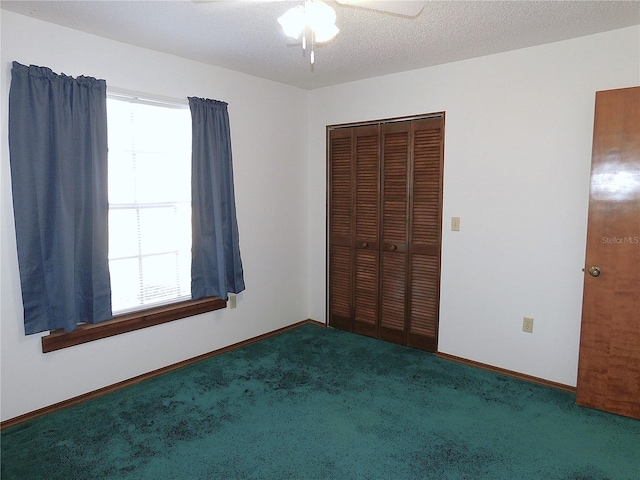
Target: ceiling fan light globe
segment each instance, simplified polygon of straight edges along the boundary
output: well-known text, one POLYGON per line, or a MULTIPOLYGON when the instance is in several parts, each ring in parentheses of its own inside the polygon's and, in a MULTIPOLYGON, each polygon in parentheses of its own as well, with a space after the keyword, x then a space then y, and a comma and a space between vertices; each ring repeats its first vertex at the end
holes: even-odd
POLYGON ((308 25, 314 31, 314 37, 316 42, 325 42, 336 36, 339 31, 335 24, 336 20, 336 13, 334 9, 321 1, 307 1, 306 12, 308 25))
POLYGON ((328 5, 321 1, 317 0, 315 1, 308 1, 306 4, 306 8, 308 16, 313 19, 318 19, 322 22, 328 22, 335 23, 336 17, 336 13, 334 9, 328 5))
POLYGON ((302 6, 297 6, 286 11, 283 15, 278 18, 278 23, 281 25, 286 36, 297 40, 300 36, 304 27, 305 21, 305 14, 302 6))
POLYGON ((307 21, 310 27, 315 29, 322 26, 335 25, 336 19, 336 13, 334 9, 321 1, 315 2, 312 1, 307 3, 306 11, 307 21))
POLYGON ((336 36, 339 32, 339 29, 334 25, 327 25, 329 26, 324 26, 320 29, 314 29, 314 38, 317 43, 322 43, 330 40, 336 36))

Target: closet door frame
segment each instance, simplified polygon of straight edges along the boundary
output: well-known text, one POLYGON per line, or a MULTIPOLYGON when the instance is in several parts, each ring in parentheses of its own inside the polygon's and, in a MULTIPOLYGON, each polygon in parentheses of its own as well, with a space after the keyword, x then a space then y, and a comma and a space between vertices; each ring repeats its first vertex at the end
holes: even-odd
MULTIPOLYGON (((383 238, 383 200, 384 196, 383 133, 386 125, 403 122, 407 124, 412 121, 436 119, 440 122, 441 130, 438 211, 439 209, 437 272, 435 304, 439 306, 440 261, 442 230, 442 208, 445 112, 434 113, 369 121, 330 125, 326 126, 326 163, 327 169, 326 230, 326 325, 341 329, 432 351, 437 351, 437 311, 436 315, 435 340, 424 341, 411 332, 411 241, 412 207, 413 201, 412 194, 414 174, 413 167, 414 129, 409 126, 406 165, 406 234, 403 242, 385 242, 383 238), (338 260, 331 247, 337 238, 332 229, 332 135, 347 136, 346 132, 356 128, 377 126, 380 134, 378 152, 379 171, 377 196, 378 200, 378 237, 373 241, 359 239, 356 224, 356 177, 357 173, 356 156, 357 143, 352 137, 351 148, 350 181, 352 186, 351 195, 350 212, 352 216, 350 239, 351 248, 348 261, 344 255, 338 260), (381 326, 383 286, 382 271, 383 256, 399 253, 404 255, 405 290, 399 311, 403 312, 403 329, 395 332, 381 326), (356 262, 359 250, 376 250, 379 268, 377 281, 378 297, 373 308, 378 316, 375 325, 366 322, 356 321, 356 276, 359 268, 356 262), (333 263, 345 262, 349 263, 339 265, 342 271, 349 271, 349 291, 340 293, 350 298, 350 318, 333 316, 332 305, 332 296, 337 289, 331 280, 333 263)), ((338 239, 341 248, 347 246, 344 238, 338 239)), ((391 125, 385 129, 396 130, 395 126, 391 125)))

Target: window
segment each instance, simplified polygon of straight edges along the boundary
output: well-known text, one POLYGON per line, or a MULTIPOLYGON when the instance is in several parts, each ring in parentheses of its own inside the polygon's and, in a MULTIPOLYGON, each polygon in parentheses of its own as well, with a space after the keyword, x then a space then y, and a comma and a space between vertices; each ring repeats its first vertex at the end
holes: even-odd
MULTIPOLYGON (((203 136, 219 145, 217 168, 218 187, 230 193, 223 207, 205 204, 201 211, 214 212, 222 219, 222 231, 213 236, 222 239, 216 247, 230 248, 232 252, 223 252, 224 260, 217 268, 230 272, 230 278, 224 274, 225 284, 211 284, 209 275, 206 285, 220 292, 192 297, 192 221, 201 226, 204 216, 192 217, 192 118, 194 106, 145 99, 110 93, 107 99, 108 144, 109 258, 113 319, 93 324, 80 324, 71 332, 56 330, 41 339, 44 353, 220 309, 227 307, 225 291, 237 293, 245 289, 239 252, 235 205, 231 180, 231 157, 226 103, 192 97, 201 125, 195 131, 200 149, 195 152, 197 168, 203 169, 203 156, 208 157, 203 136), (215 119, 207 115, 215 111, 215 119)), ((213 252, 204 252, 201 237, 199 255, 206 258, 213 252)), ((206 181, 199 191, 209 198, 206 181)))
POLYGON ((189 106, 144 100, 130 96, 109 94, 107 101, 109 160, 109 265, 112 290, 112 307, 114 315, 190 299, 191 293, 191 120, 189 106))
POLYGON ((235 208, 229 118, 226 101, 188 96, 188 106, 112 94, 106 107, 106 82, 92 77, 75 78, 56 74, 46 67, 25 66, 13 61, 9 102, 9 137, 13 203, 26 335, 50 331, 42 340, 43 353, 223 308, 230 293, 239 293, 245 289, 235 208))

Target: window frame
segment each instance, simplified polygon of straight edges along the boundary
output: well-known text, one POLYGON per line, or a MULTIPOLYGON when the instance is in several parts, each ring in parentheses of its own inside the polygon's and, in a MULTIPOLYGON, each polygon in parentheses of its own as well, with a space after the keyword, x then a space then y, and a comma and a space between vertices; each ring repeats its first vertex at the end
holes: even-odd
POLYGON ((190 300, 169 304, 116 316, 112 319, 94 324, 80 324, 73 332, 66 332, 62 329, 53 331, 42 337, 42 352, 47 353, 101 339, 146 328, 212 311, 226 308, 227 301, 218 297, 208 297, 196 300, 190 300))
MULTIPOLYGON (((111 88, 108 86, 106 94, 107 98, 107 116, 109 112, 109 100, 129 104, 160 108, 164 110, 177 110, 183 112, 189 119, 189 129, 192 134, 190 108, 188 99, 176 99, 111 88)), ((185 290, 183 295, 151 301, 147 298, 143 299, 141 304, 135 305, 130 305, 114 310, 114 318, 130 313, 149 310, 154 308, 183 302, 191 299, 191 292, 188 286, 188 276, 184 281, 185 290)), ((182 205, 182 201, 158 202, 156 198, 150 204, 148 199, 140 202, 134 202, 129 198, 123 203, 122 198, 114 199, 109 198, 109 226, 111 231, 111 216, 114 211, 132 209, 138 211, 161 206, 182 205)), ((141 261, 150 255, 144 252, 138 251, 135 257, 138 261, 138 268, 142 269, 141 261)), ((111 249, 109 255, 109 267, 113 281, 112 261, 117 262, 125 258, 116 256, 113 259, 111 249)), ((191 161, 191 140, 189 140, 189 157, 184 157, 184 161, 191 161)), ((122 148, 121 142, 116 141, 113 152, 117 151, 117 147, 122 148)), ((137 156, 144 152, 144 146, 142 151, 134 151, 132 156, 137 156)), ((108 125, 113 121, 117 122, 119 117, 115 116, 113 120, 106 119, 108 125)), ((192 197, 183 204, 187 203, 191 209, 192 197)), ((144 283, 141 279, 137 287, 142 288, 144 283)), ((153 252, 150 256, 154 256, 159 252, 153 252)), ((112 287, 112 296, 115 298, 112 287)), ((111 194, 111 182, 109 186, 111 194)), ((192 254, 189 247, 189 255, 192 254)), ((140 270, 139 275, 144 274, 140 270)))

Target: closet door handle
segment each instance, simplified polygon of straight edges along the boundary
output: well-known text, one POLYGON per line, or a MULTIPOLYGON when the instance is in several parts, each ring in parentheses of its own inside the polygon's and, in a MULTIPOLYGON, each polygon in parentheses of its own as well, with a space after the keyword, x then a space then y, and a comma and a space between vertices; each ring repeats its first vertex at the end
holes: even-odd
POLYGON ((390 247, 391 252, 392 251, 395 251, 397 248, 398 247, 394 244, 393 243, 390 247))
POLYGON ((368 243, 366 242, 362 242, 361 246, 363 247, 361 248, 366 248, 368 247, 368 243))

